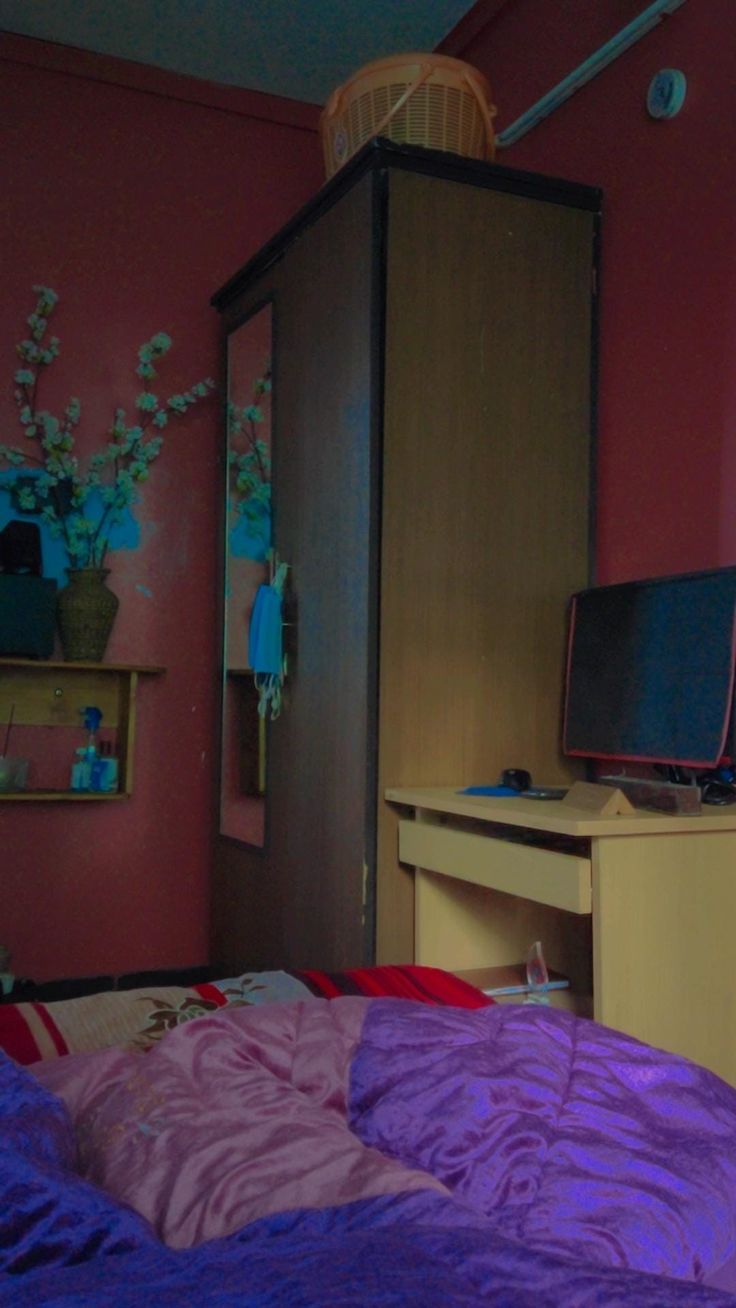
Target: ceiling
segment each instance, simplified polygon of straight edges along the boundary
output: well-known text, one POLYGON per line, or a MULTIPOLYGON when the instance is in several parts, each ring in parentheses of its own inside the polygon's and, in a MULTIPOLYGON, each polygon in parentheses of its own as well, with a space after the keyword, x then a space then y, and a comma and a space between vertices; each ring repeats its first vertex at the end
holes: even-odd
POLYGON ((333 89, 367 62, 387 54, 434 49, 473 6, 473 0, 0 0, 0 29, 218 82, 267 92, 322 105, 333 89))

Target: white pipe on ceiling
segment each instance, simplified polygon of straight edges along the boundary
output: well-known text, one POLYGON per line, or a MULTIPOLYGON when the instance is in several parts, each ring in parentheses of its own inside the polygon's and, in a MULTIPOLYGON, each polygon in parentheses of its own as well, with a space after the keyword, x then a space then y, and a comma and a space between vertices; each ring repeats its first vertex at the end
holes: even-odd
POLYGON ((561 104, 661 21, 663 17, 673 12, 683 4, 686 0, 655 0, 643 12, 594 53, 529 109, 496 136, 496 146, 502 148, 513 144, 551 113, 561 104))

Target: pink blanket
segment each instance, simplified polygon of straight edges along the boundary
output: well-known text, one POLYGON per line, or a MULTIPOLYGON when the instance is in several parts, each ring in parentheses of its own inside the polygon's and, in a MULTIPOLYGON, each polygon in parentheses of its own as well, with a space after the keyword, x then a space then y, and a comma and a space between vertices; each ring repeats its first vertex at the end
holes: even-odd
POLYGON ((343 1205, 354 1200, 421 1189, 447 1190, 427 1173, 403 1166, 360 1142, 347 1126, 347 1078, 370 1000, 355 997, 226 1010, 179 1027, 148 1054, 109 1050, 38 1063, 30 1069, 46 1087, 63 1098, 71 1112, 79 1145, 81 1174, 147 1218, 167 1245, 180 1248, 231 1233, 259 1217, 289 1210, 343 1205))

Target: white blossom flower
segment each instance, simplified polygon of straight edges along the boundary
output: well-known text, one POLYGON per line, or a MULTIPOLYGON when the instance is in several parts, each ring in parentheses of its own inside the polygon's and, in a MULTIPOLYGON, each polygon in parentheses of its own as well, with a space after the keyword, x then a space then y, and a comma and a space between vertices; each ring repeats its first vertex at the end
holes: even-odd
POLYGON ((35 286, 36 306, 26 320, 30 333, 15 348, 25 365, 14 372, 14 396, 25 437, 36 444, 36 455, 10 445, 0 445, 0 463, 23 471, 4 483, 22 512, 37 513, 55 537, 62 537, 73 568, 100 566, 112 544, 109 532, 136 498, 136 486, 149 478, 151 465, 159 455, 164 444, 161 434, 144 439, 151 427, 159 432, 168 424, 170 414, 179 418, 216 388, 210 378, 195 383, 190 390, 161 403, 147 385, 157 374, 153 365, 172 348, 171 336, 159 331, 139 347, 136 375, 144 381, 144 389, 136 398, 136 421, 128 427, 125 408, 116 405, 104 448, 92 454, 82 472, 76 455, 74 430, 81 421, 80 399, 70 398, 61 418, 37 407, 37 395, 41 373, 60 353, 59 337, 52 336, 46 345, 40 346, 58 299, 56 292, 45 286, 35 286), (86 515, 78 511, 95 491, 95 498, 86 515), (102 511, 94 515, 96 503, 102 502, 102 511))

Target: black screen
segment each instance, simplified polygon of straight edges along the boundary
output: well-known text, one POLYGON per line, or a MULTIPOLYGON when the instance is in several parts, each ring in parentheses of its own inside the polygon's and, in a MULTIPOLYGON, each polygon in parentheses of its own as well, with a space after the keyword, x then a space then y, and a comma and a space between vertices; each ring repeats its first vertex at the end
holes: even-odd
POLYGON ((627 759, 710 767, 732 752, 731 729, 736 608, 736 566, 709 571, 588 589, 573 597, 570 626, 563 746, 565 753, 597 758, 627 759))

